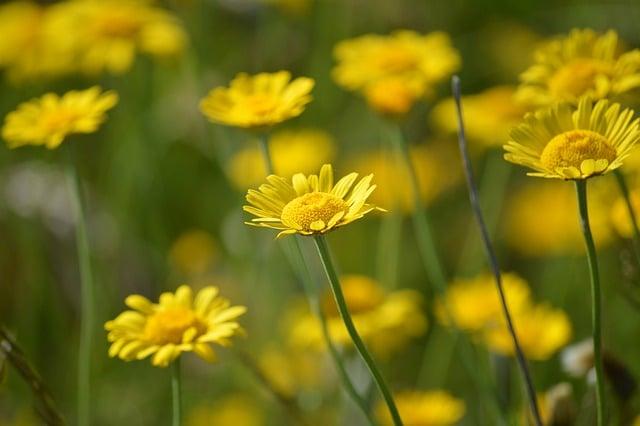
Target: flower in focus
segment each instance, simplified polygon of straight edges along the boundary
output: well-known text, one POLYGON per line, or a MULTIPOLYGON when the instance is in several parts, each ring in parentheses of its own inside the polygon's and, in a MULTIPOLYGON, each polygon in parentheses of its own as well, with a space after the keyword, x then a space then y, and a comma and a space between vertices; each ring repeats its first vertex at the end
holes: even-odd
MULTIPOLYGON (((512 316, 519 342, 526 357, 535 360, 545 360, 549 358, 570 340, 572 332, 572 328, 568 316, 561 310, 552 308, 546 305, 538 305, 524 310, 512 312, 512 316)), ((514 348, 512 338, 504 321, 501 317, 500 320, 486 327, 483 334, 483 342, 493 351, 505 355, 514 355, 514 348)))
POLYGON ((503 156, 507 161, 536 170, 528 175, 569 180, 584 179, 609 172, 621 166, 624 159, 632 150, 640 138, 639 119, 633 119, 634 113, 631 109, 621 110, 620 105, 601 100, 594 105, 588 98, 582 98, 576 109, 568 102, 525 115, 525 122, 517 126, 511 131, 511 140, 503 147, 507 153, 503 156))
POLYGON ((159 367, 166 367, 184 352, 193 352, 205 360, 211 362, 215 361, 215 353, 211 347, 214 343, 223 346, 231 345, 230 338, 242 332, 241 328, 236 319, 247 311, 244 306, 231 306, 229 301, 219 296, 217 288, 212 286, 203 288, 194 297, 190 287, 182 285, 174 293, 168 292, 161 294, 157 304, 139 295, 130 295, 125 300, 125 304, 133 310, 124 311, 113 320, 107 322, 104 327, 108 332, 108 340, 111 344, 109 351, 109 357, 118 357, 125 361, 140 360, 153 355, 152 364, 159 367))
MULTIPOLYGON (((568 185, 558 185, 554 182, 535 180, 523 184, 507 197, 504 212, 504 230, 506 243, 522 255, 539 257, 553 255, 584 253, 584 241, 579 224, 576 220, 578 213, 575 190, 568 185), (544 205, 550 208, 537 208, 544 205)), ((612 193, 606 180, 595 181, 590 195, 599 201, 589 205, 590 223, 597 247, 602 247, 611 242, 613 236, 609 224, 608 214, 609 198, 612 193)))
MULTIPOLYGON (((422 297, 418 292, 411 290, 402 290, 386 293, 377 282, 368 277, 360 275, 349 275, 341 277, 341 283, 349 310, 359 334, 371 349, 381 356, 388 356, 414 338, 421 336, 427 330, 427 321, 422 309, 422 297)), ((324 349, 324 341, 320 321, 308 311, 297 316, 290 331, 290 341, 294 347, 311 347, 317 350, 324 349)), ((332 341, 341 345, 350 345, 351 341, 331 294, 327 292, 322 301, 322 307, 327 318, 327 324, 332 341)))
POLYGON ((377 185, 371 185, 372 175, 368 175, 355 184, 358 174, 353 172, 342 178, 334 185, 333 169, 330 164, 324 164, 321 169, 319 175, 309 175, 308 177, 301 173, 294 175, 290 181, 277 175, 267 176, 267 183, 260 186, 258 190, 249 190, 245 198, 249 204, 243 207, 244 211, 256 216, 248 225, 271 228, 281 231, 276 237, 293 234, 307 235, 322 234, 357 220, 374 210, 384 210, 366 202, 369 196, 375 189, 377 185))
MULTIPOLYGON (((356 157, 349 163, 351 168, 375 175, 378 182, 376 191, 371 195, 371 202, 377 205, 383 205, 394 211, 400 211, 404 213, 411 213, 414 207, 414 203, 409 172, 404 163, 395 157, 392 153, 382 150, 367 152, 356 157)), ((462 175, 458 166, 459 160, 455 149, 455 145, 437 142, 435 143, 415 145, 410 147, 410 156, 416 172, 422 201, 427 205, 439 196, 455 186, 461 181, 462 175)))
MULTIPOLYGON (((509 132, 523 117, 528 109, 515 102, 513 97, 515 89, 509 86, 496 86, 477 94, 462 97, 465 120, 465 132, 470 141, 478 143, 478 146, 487 147, 499 146, 509 138, 509 132)), ((430 117, 435 126, 448 134, 457 134, 457 121, 454 101, 451 97, 438 103, 431 112, 430 117)))
POLYGON ((623 53, 616 32, 611 30, 603 34, 599 34, 590 29, 574 29, 566 36, 560 37, 550 42, 535 52, 535 63, 520 76, 521 84, 517 96, 522 101, 535 106, 551 105, 556 102, 564 102, 577 103, 581 97, 588 96, 594 99, 615 98, 640 87, 640 49, 623 53))
MULTIPOLYGON (((319 129, 306 128, 297 130, 284 130, 273 133, 268 142, 271 155, 273 161, 274 173, 288 179, 297 173, 310 174, 319 169, 322 165, 334 159, 336 149, 335 143, 331 135, 319 129), (312 151, 313 155, 309 155, 312 151)), ((229 177, 236 187, 245 190, 250 187, 259 185, 267 174, 262 153, 258 146, 244 148, 238 152, 229 160, 228 171, 229 177)))
POLYGON ((217 256, 217 245, 211 234, 202 230, 191 230, 182 234, 175 240, 170 249, 169 254, 169 260, 173 267, 186 277, 194 277, 199 276, 209 271, 217 256))
POLYGON ((223 425, 248 426, 261 426, 265 424, 264 414, 255 400, 247 395, 239 393, 233 393, 211 403, 204 403, 197 406, 188 414, 185 423, 186 426, 200 426, 223 425))
POLYGON ((82 72, 93 75, 103 72, 122 74, 132 67, 137 53, 143 53, 160 58, 176 56, 182 52, 186 43, 186 34, 176 18, 162 9, 142 2, 123 0, 72 0, 58 4, 51 10, 53 24, 64 38, 62 42, 75 52, 77 59, 77 66, 82 72))
MULTIPOLYGON (((453 324, 460 329, 473 332, 481 331, 489 324, 502 317, 502 307, 493 275, 487 272, 470 279, 460 279, 453 282, 448 287, 443 300, 438 300, 436 307, 436 313, 439 320, 445 324, 453 324)), ((502 281, 506 297, 510 310, 514 314, 526 308, 530 302, 530 290, 525 280, 513 273, 502 273, 502 281)))
POLYGON ((83 91, 70 91, 61 96, 52 93, 48 93, 39 98, 20 104, 17 109, 6 116, 4 125, 2 129, 2 136, 10 148, 15 148, 26 145, 44 145, 51 150, 58 147, 66 137, 72 134, 95 132, 106 119, 106 112, 118 103, 118 95, 112 91, 102 92, 101 88, 96 86, 83 91))
MULTIPOLYGON (((438 390, 430 391, 408 391, 395 394, 394 397, 399 413, 405 425, 418 426, 446 426, 456 424, 464 415, 466 409, 464 401, 456 398, 444 391, 438 390)), ((392 420, 385 405, 379 402, 376 411, 377 416, 382 425, 393 425, 392 420)))
POLYGON ((252 76, 242 73, 238 74, 230 83, 229 87, 216 87, 200 102, 200 108, 203 114, 212 122, 232 126, 251 129, 274 125, 300 115, 304 110, 306 105, 312 100, 311 91, 314 85, 314 80, 302 76, 291 81, 291 74, 285 70, 273 73, 262 73, 252 76))

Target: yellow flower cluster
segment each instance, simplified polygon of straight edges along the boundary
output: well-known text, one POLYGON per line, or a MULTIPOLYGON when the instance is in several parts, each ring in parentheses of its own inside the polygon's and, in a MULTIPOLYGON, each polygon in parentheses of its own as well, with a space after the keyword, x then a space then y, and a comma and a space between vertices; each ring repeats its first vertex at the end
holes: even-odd
MULTIPOLYGON (((444 426, 448 426, 456 424, 461 420, 465 413, 466 409, 464 401, 456 398, 444 391, 438 390, 430 391, 406 391, 393 395, 404 424, 416 426, 429 426, 433 425, 444 426)), ((382 425, 394 425, 385 406, 379 403, 376 412, 378 418, 382 425)))
MULTIPOLYGON (((494 278, 491 274, 483 274, 473 278, 456 280, 449 286, 445 295, 438 303, 436 312, 440 321, 448 325, 452 325, 470 333, 494 352, 506 355, 514 355, 513 342, 507 328, 494 278)), ((570 340, 572 328, 567 315, 562 311, 543 304, 536 305, 532 302, 528 285, 525 280, 512 273, 502 273, 502 280, 507 301, 522 349, 528 358, 539 360, 545 360, 549 358, 570 340)))

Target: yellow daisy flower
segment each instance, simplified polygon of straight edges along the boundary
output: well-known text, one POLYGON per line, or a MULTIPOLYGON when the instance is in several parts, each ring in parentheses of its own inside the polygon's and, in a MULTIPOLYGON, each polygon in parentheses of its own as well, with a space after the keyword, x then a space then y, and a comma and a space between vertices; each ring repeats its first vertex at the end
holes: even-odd
POLYGON ((322 234, 357 220, 374 210, 385 211, 380 208, 366 203, 368 197, 375 189, 377 185, 371 185, 372 175, 365 176, 354 186, 358 173, 352 173, 342 178, 334 186, 333 167, 329 164, 324 164, 319 174, 306 176, 300 173, 293 176, 290 183, 287 179, 276 175, 267 176, 267 183, 260 186, 258 190, 249 190, 246 196, 249 205, 243 207, 244 211, 256 216, 248 225, 271 228, 282 231, 276 237, 293 234, 307 235, 322 234))
POLYGON ((639 119, 633 119, 634 113, 631 109, 622 110, 619 104, 612 104, 605 100, 598 101, 595 105, 587 98, 582 98, 576 108, 567 103, 559 104, 550 108, 527 114, 524 122, 513 129, 511 133, 511 140, 503 147, 507 152, 504 156, 505 160, 528 167, 536 171, 529 176, 535 176, 571 180, 584 179, 609 172, 621 166, 623 160, 631 151, 640 138, 639 119))
MULTIPOLYGON (((464 401, 456 398, 444 391, 438 390, 430 391, 407 391, 395 394, 394 399, 404 424, 408 426, 443 426, 454 425, 464 416, 466 409, 464 401)), ((383 404, 378 404, 376 411, 377 416, 382 425, 392 425, 393 423, 387 410, 383 404)))
POLYGON ((259 401, 248 395, 237 393, 233 393, 218 400, 211 402, 202 403, 196 406, 187 414, 185 424, 187 426, 235 425, 236 426, 264 426, 266 423, 265 414, 260 407, 259 401))
POLYGON ((2 136, 10 148, 15 148, 26 145, 44 145, 50 149, 57 148, 70 134, 91 133, 96 132, 100 126, 106 119, 106 112, 118 103, 118 95, 112 91, 102 92, 101 88, 95 86, 83 91, 70 91, 61 96, 52 93, 48 93, 39 98, 20 104, 17 109, 6 116, 4 125, 2 129, 2 136))
MULTIPOLYGON (((418 292, 411 290, 400 290, 388 293, 384 291, 380 284, 367 276, 357 275, 347 275, 340 278, 347 305, 358 332, 372 350, 380 356, 388 357, 411 340, 424 334, 427 329, 427 320, 422 307, 422 297, 418 292)), ((306 348, 310 347, 316 350, 325 350, 325 344, 320 323, 317 317, 307 311, 291 315, 296 318, 291 321, 290 342, 295 347, 306 348)), ((339 314, 335 301, 330 293, 326 293, 322 300, 322 307, 326 316, 329 333, 333 342, 340 345, 351 345, 352 341, 339 314)))
POLYGON ((200 276, 208 272, 216 260, 218 252, 217 245, 212 235, 204 230, 190 230, 183 233, 175 240, 170 249, 169 254, 169 261, 171 265, 183 275, 189 277, 195 277, 200 276))
MULTIPOLYGON (((528 358, 535 360, 544 360, 548 359, 569 342, 572 334, 572 329, 570 321, 567 315, 564 311, 552 308, 546 305, 539 305, 517 312, 512 312, 514 324, 522 350, 528 358)), ((503 319, 486 327, 483 336, 483 341, 493 351, 501 354, 510 356, 514 355, 513 340, 503 319)))
MULTIPOLYGON (((274 173, 289 179, 296 173, 310 174, 319 169, 322 165, 333 160, 336 151, 335 142, 331 135, 319 129, 305 128, 296 130, 285 130, 273 133, 268 142, 271 155, 273 161, 274 173), (309 155, 310 151, 314 155, 309 155)), ((257 146, 253 146, 242 149, 233 155, 228 164, 227 171, 231 182, 238 188, 244 190, 250 187, 259 185, 267 174, 261 149, 257 146)))
POLYGON ((236 319, 247 311, 244 306, 231 306, 228 300, 218 296, 218 289, 212 286, 206 287, 199 291, 194 299, 191 287, 182 284, 174 293, 168 292, 161 294, 157 304, 139 295, 128 296, 125 300, 125 304, 132 309, 124 312, 105 324, 111 346, 109 350, 109 357, 118 357, 125 361, 140 360, 153 355, 152 364, 159 367, 166 367, 184 352, 193 352, 205 360, 211 362, 215 360, 215 354, 210 345, 215 343, 224 346, 230 345, 230 338, 242 332, 236 319))
POLYGON ((640 49, 623 53, 616 32, 611 30, 603 34, 599 34, 590 29, 574 29, 566 36, 557 38, 536 51, 534 64, 521 75, 521 84, 517 97, 524 102, 537 106, 550 105, 556 102, 567 102, 576 103, 582 96, 589 96, 594 99, 615 98, 640 87, 640 49))
POLYGON ((306 105, 312 100, 311 91, 314 85, 314 80, 306 77, 300 77, 291 81, 291 74, 285 70, 274 73, 262 73, 252 76, 242 73, 238 74, 231 82, 229 87, 221 87, 215 88, 200 102, 200 110, 211 122, 243 128, 252 129, 274 125, 300 115, 304 110, 306 105))

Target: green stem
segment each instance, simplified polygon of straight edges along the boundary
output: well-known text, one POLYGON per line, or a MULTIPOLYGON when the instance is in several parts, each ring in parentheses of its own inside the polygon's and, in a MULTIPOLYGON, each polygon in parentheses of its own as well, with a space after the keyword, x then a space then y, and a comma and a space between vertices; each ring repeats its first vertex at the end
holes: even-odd
POLYGON ((79 426, 87 426, 91 424, 90 413, 91 389, 91 361, 94 325, 94 285, 92 277, 90 253, 80 180, 70 152, 66 171, 66 175, 72 207, 76 224, 75 233, 81 285, 81 313, 80 336, 79 340, 77 398, 78 422, 79 426))
POLYGON ((584 237, 590 274, 592 305, 592 318, 593 340, 594 360, 596 375, 596 388, 597 422, 597 426, 603 426, 605 417, 604 384, 601 335, 601 294, 596 249, 590 227, 588 211, 587 196, 587 180, 575 180, 580 217, 580 221, 584 237))
POLYGON ((328 246, 323 235, 315 235, 314 238, 318 253, 324 267, 325 272, 327 276, 340 314, 351 338, 357 350, 369 369, 386 403, 395 426, 402 426, 402 421, 390 391, 385 381, 376 364, 358 333, 356 329, 348 309, 347 304, 341 289, 340 283, 331 259, 328 246))
POLYGON ((266 134, 260 134, 259 137, 259 142, 265 167, 268 176, 274 173, 274 168, 269 146, 268 138, 266 134))
POLYGON ((377 259, 376 258, 377 270, 377 275, 380 282, 384 284, 387 289, 394 289, 397 285, 398 265, 399 263, 403 219, 401 214, 397 212, 392 212, 381 219, 381 224, 379 229, 377 259))
POLYGON ((182 391, 181 377, 180 364, 180 356, 173 361, 171 368, 172 374, 171 378, 172 388, 172 426, 180 426, 181 422, 182 414, 181 415, 182 405, 181 397, 182 391))
POLYGON ((638 226, 634 207, 631 199, 629 190, 623 173, 619 170, 615 170, 614 174, 621 192, 624 198, 628 213, 631 222, 633 235, 633 249, 639 268, 640 266, 640 233, 638 226))
POLYGON ((333 343, 330 336, 326 317, 319 303, 316 290, 309 270, 306 265, 299 235, 286 241, 294 241, 290 244, 290 248, 295 255, 289 257, 289 261, 293 265, 300 280, 302 281, 311 311, 316 315, 319 320, 324 340, 344 388, 347 393, 362 412, 370 425, 375 424, 367 408, 367 403, 359 394, 349 376, 343 362, 337 349, 333 343))

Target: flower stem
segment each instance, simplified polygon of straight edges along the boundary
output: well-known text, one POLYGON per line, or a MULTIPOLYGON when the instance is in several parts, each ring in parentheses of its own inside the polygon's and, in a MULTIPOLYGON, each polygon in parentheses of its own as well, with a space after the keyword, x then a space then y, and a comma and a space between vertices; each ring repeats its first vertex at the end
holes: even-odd
POLYGON ((77 398, 78 422, 79 426, 87 426, 91 424, 90 413, 91 389, 91 361, 94 325, 94 285, 92 275, 89 243, 88 239, 81 187, 81 183, 70 150, 66 173, 67 183, 76 225, 75 233, 81 285, 81 313, 80 336, 79 340, 77 398))
POLYGON ((462 113, 460 83, 459 78, 455 75, 452 79, 452 90, 456 105, 458 125, 458 142, 463 161, 464 168, 469 194, 470 203, 479 228, 485 249, 495 280, 508 330, 511 336, 516 353, 516 357, 524 379, 532 413, 536 425, 541 426, 542 422, 538 406, 534 387, 525 356, 519 343, 515 328, 509 310, 502 283, 500 269, 481 210, 478 193, 468 152, 462 113))
POLYGON ((339 280, 332 262, 327 243, 323 235, 316 235, 314 238, 318 253, 329 281, 339 312, 350 336, 357 350, 369 369, 386 403, 395 426, 402 426, 402 421, 390 391, 385 381, 376 364, 358 333, 349 312, 348 307, 341 288, 339 280))
POLYGON ((402 215, 397 212, 392 212, 382 218, 378 238, 378 246, 376 262, 377 266, 377 275, 380 282, 383 283, 388 290, 394 289, 397 285, 398 266, 400 258, 400 247, 402 242, 403 220, 402 215))
POLYGON ((181 413, 182 407, 181 397, 182 391, 181 377, 180 362, 180 356, 173 361, 171 369, 172 371, 171 381, 172 385, 172 426, 180 426, 182 417, 181 413))
POLYGON ((604 383, 602 354, 601 331, 601 299, 600 284, 596 250, 590 227, 588 211, 587 196, 587 180, 575 180, 576 187, 581 226, 583 232, 585 243, 590 274, 592 305, 592 318, 593 340, 594 360, 596 375, 596 394, 597 416, 597 426, 603 426, 605 421, 604 383))
POLYGON ((614 174, 621 192, 624 198, 628 213, 631 222, 633 235, 633 249, 639 268, 640 266, 640 232, 638 228, 635 211, 630 195, 624 174, 619 170, 615 170, 614 174))
POLYGON ((259 137, 259 142, 261 150, 266 172, 267 175, 270 175, 274 173, 273 163, 268 142, 268 138, 266 134, 260 134, 259 137))

